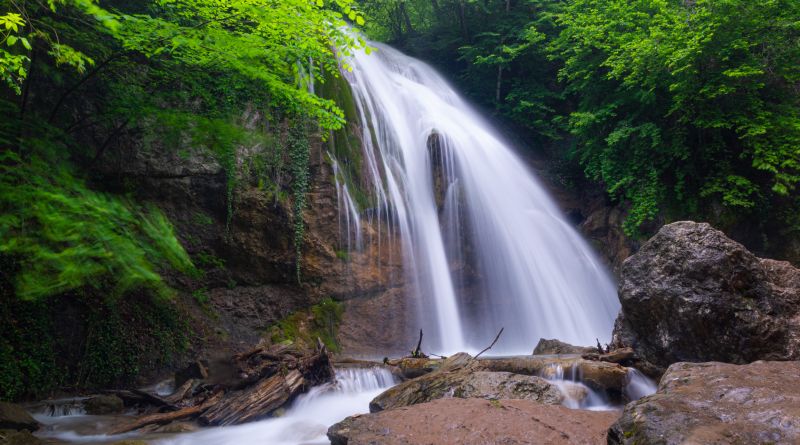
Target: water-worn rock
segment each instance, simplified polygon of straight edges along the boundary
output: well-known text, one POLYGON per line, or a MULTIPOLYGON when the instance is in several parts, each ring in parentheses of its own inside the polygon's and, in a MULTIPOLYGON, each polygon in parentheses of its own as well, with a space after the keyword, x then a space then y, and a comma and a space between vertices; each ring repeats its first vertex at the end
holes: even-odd
POLYGON ((370 404, 370 411, 375 412, 423 403, 442 398, 522 399, 535 401, 546 404, 560 404, 563 400, 563 396, 556 386, 539 377, 500 372, 474 371, 476 372, 450 372, 429 374, 393 387, 372 400, 370 404))
POLYGON ((330 427, 327 434, 333 445, 368 445, 487 444, 519 445, 526 444, 548 445, 555 444, 605 444, 607 427, 617 418, 618 413, 571 410, 561 406, 544 405, 534 401, 524 400, 442 399, 427 403, 366 415, 349 417, 343 421, 330 427))
POLYGON ((122 399, 115 395, 99 395, 89 399, 84 402, 84 408, 87 414, 94 415, 105 415, 121 413, 124 409, 124 403, 122 399))
POLYGON ((757 362, 747 365, 712 363, 678 363, 671 366, 663 376, 657 393, 627 405, 622 416, 609 430, 609 444, 795 444, 800 443, 800 362, 757 362))
POLYGON ((497 372, 509 372, 517 374, 540 376, 547 378, 555 378, 559 372, 568 377, 582 382, 594 390, 605 392, 611 399, 618 399, 621 395, 623 389, 627 383, 627 369, 619 364, 605 362, 585 360, 581 358, 566 358, 524 356, 520 357, 482 359, 478 361, 482 369, 497 372))
POLYGON ((695 362, 718 361, 733 363, 747 363, 757 360, 800 360, 800 271, 788 263, 758 258, 740 245, 705 223, 679 222, 665 226, 623 265, 620 286, 621 314, 614 328, 614 342, 616 346, 631 346, 641 358, 662 368, 679 361, 695 362))
POLYGON ((563 400, 563 395, 558 388, 540 377, 503 372, 483 371, 479 362, 472 359, 468 354, 461 353, 450 357, 443 361, 439 369, 423 376, 407 381, 389 389, 372 400, 369 411, 375 412, 423 403, 442 398, 524 399, 547 404, 560 404, 563 400))
POLYGON ((550 355, 573 354, 595 353, 599 351, 594 347, 589 347, 575 346, 556 339, 547 339, 541 338, 533 351, 533 355, 550 355))
POLYGON ((0 402, 0 429, 36 431, 39 427, 38 422, 23 408, 18 405, 2 402, 0 402))

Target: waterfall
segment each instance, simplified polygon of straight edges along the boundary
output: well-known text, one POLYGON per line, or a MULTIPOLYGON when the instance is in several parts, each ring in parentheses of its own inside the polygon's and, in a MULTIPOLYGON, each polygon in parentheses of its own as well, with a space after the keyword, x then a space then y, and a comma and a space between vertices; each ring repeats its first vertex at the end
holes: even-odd
POLYGON ((608 341, 619 306, 613 281, 590 248, 569 224, 532 173, 504 139, 429 66, 384 44, 370 43, 378 50, 370 55, 358 53, 349 61, 354 71, 343 73, 351 85, 362 125, 363 177, 378 214, 392 215, 390 227, 400 234, 406 267, 408 298, 416 304, 418 325, 425 330, 427 349, 440 353, 477 350, 488 344, 502 326, 506 332, 492 352, 529 354, 539 337, 556 338, 575 344, 595 344, 595 338, 608 341))

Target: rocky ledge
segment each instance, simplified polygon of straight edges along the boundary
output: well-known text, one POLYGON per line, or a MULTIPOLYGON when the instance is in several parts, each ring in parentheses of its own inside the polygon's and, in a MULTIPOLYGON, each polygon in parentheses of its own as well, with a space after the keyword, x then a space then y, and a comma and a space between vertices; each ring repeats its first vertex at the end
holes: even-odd
POLYGON ((758 362, 747 365, 738 365, 718 363, 678 363, 671 366, 663 376, 657 393, 627 405, 622 416, 609 430, 608 440, 609 444, 780 444, 800 444, 800 362, 758 362))
POLYGON ((502 444, 506 445, 527 444, 606 444, 606 429, 617 419, 618 413, 573 410, 560 406, 546 405, 530 400, 487 400, 474 399, 444 399, 369 415, 353 416, 331 427, 328 432, 332 445, 365 445, 372 444, 395 445, 430 444, 502 444))
POLYGON ((742 364, 758 360, 800 360, 800 270, 785 262, 758 258, 742 246, 708 224, 684 221, 665 226, 636 253, 625 261, 621 271, 620 294, 622 309, 614 330, 614 342, 616 347, 631 346, 641 358, 653 364, 661 372, 672 363, 717 361, 742 364))

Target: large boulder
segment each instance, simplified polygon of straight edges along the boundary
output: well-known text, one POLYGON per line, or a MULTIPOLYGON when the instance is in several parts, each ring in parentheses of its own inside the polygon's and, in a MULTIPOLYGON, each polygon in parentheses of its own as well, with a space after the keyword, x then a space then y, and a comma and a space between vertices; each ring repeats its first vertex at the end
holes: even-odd
POLYGON ((18 405, 2 402, 0 402, 0 429, 36 431, 39 427, 39 423, 23 408, 18 405))
POLYGON ((540 403, 556 405, 562 403, 564 397, 556 386, 539 377, 522 375, 503 372, 469 371, 462 370, 453 372, 435 372, 400 384, 384 392, 370 402, 370 412, 376 412, 428 402, 443 398, 521 399, 536 401, 540 403))
POLYGON ((608 444, 757 444, 800 444, 800 362, 757 362, 747 365, 712 363, 674 363, 663 376, 657 393, 626 405, 622 417, 609 429, 608 444))
POLYGON ((526 444, 548 445, 553 444, 606 444, 606 430, 617 417, 619 413, 573 410, 560 406, 544 405, 533 401, 523 400, 443 399, 423 404, 372 414, 349 417, 343 421, 329 428, 328 435, 332 445, 364 445, 491 444, 517 445, 526 444))
POLYGON ((739 244, 705 223, 678 222, 665 226, 634 255, 625 261, 621 271, 620 294, 622 309, 614 330, 614 345, 633 347, 639 356, 662 370, 672 363, 681 361, 694 362, 717 361, 733 363, 747 363, 757 360, 800 360, 800 271, 788 263, 758 258, 739 244))

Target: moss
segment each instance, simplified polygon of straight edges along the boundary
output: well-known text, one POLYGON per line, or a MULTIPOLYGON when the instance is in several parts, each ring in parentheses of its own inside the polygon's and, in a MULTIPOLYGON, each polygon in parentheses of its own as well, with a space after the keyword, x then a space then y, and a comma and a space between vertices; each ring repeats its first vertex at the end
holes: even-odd
POLYGON ((338 352, 340 347, 337 341, 338 329, 344 310, 343 304, 327 297, 319 303, 307 309, 294 312, 268 329, 271 341, 276 344, 288 341, 310 348, 315 346, 318 337, 331 352, 338 352))

